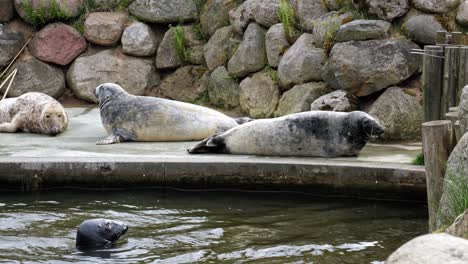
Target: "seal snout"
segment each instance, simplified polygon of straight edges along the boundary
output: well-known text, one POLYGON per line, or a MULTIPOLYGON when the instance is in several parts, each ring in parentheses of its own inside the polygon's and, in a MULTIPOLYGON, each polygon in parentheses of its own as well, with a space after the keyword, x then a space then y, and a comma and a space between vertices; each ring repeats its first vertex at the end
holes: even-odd
POLYGON ((370 134, 371 136, 375 136, 376 137, 381 135, 385 132, 385 128, 381 125, 378 123, 374 121, 374 124, 371 125, 371 129, 370 134))

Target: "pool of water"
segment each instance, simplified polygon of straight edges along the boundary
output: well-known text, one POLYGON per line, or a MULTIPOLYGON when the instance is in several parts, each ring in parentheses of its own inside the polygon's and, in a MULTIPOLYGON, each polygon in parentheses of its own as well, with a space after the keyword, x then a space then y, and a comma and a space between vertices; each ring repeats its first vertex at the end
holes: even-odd
POLYGON ((35 193, 3 192, 0 196, 0 263, 62 263, 66 262, 83 263, 360 263, 381 263, 393 251, 405 242, 427 231, 427 210, 422 203, 411 203, 322 198, 306 195, 283 193, 253 193, 224 191, 212 192, 192 192, 155 189, 149 190, 89 191, 79 190, 53 190, 35 193), (74 248, 77 225, 89 218, 108 218, 125 222, 129 225, 129 230, 113 248, 82 253, 74 248))

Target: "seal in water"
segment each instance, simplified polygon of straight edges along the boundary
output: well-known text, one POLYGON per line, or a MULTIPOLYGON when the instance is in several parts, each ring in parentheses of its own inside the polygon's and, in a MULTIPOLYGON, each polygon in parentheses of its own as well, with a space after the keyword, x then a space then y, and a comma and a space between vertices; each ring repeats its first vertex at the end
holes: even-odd
POLYGON ((347 113, 323 111, 312 111, 294 114, 278 118, 259 120, 253 121, 233 128, 223 133, 211 136, 187 151, 191 153, 219 153, 288 156, 313 156, 326 157, 353 156, 357 155, 367 142, 371 136, 381 135, 385 129, 366 113, 358 111, 347 113))
MULTIPOLYGON (((100 111, 102 123, 109 135, 107 138, 97 142, 98 145, 103 144, 111 144, 126 141, 186 141, 201 140, 213 134, 222 132, 239 125, 234 119, 214 110, 204 107, 187 103, 153 97, 131 95, 118 85, 111 83, 105 83, 97 87, 95 92, 100 104, 100 111)), ((246 122, 250 120, 241 120, 246 122)))
POLYGON ((103 219, 90 219, 92 220, 87 220, 81 223, 78 229, 76 237, 76 247, 81 250, 86 249, 108 247, 128 231, 128 226, 122 223, 116 221, 103 219))
POLYGON ((68 127, 68 117, 62 105, 53 98, 45 94, 36 92, 30 92, 14 98, 7 98, 1 101, 0 102, 0 132, 14 133, 15 132, 20 131, 43 134, 54 136, 63 132, 68 127))

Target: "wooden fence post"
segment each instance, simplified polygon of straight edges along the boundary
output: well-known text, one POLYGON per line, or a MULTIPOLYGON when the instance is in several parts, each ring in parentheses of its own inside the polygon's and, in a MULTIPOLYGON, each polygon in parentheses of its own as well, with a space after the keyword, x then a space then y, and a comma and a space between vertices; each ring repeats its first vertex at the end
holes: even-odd
POLYGON ((439 203, 443 192, 443 184, 447 160, 453 148, 452 135, 452 125, 451 121, 445 120, 437 120, 439 121, 434 121, 423 123, 422 128, 423 149, 425 160, 426 177, 429 218, 429 229, 431 232, 435 230, 436 226, 436 218, 439 207, 439 203))
POLYGON ((458 105, 463 88, 467 85, 468 85, 468 47, 461 47, 460 50, 459 62, 458 83, 457 104, 458 105))
POLYGON ((442 95, 443 73, 443 67, 444 63, 442 58, 439 58, 439 56, 443 56, 443 47, 439 46, 429 45, 424 47, 423 68, 422 85, 423 91, 424 113, 424 121, 426 122, 441 119, 441 99, 442 95))
POLYGON ((456 46, 445 46, 444 72, 444 76, 441 111, 441 116, 445 116, 448 111, 449 107, 453 107, 457 105, 459 90, 458 92, 459 84, 458 80, 459 68, 459 54, 460 48, 456 46))

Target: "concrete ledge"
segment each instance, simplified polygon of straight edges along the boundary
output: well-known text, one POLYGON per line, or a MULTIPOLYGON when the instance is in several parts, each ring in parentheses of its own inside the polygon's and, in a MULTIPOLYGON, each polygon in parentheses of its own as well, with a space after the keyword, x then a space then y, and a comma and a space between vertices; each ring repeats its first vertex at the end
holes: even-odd
POLYGON ((23 158, 13 157, 0 159, 0 189, 35 190, 52 187, 89 187, 93 188, 114 187, 168 187, 210 189, 214 188, 219 189, 225 188, 236 189, 298 191, 327 195, 336 195, 406 200, 426 200, 425 172, 423 167, 403 164, 347 161, 320 159, 285 158, 243 156, 230 156, 222 155, 206 159, 201 156, 156 158, 152 157, 76 158, 23 158))

